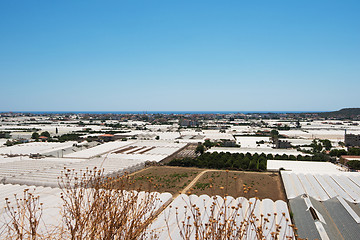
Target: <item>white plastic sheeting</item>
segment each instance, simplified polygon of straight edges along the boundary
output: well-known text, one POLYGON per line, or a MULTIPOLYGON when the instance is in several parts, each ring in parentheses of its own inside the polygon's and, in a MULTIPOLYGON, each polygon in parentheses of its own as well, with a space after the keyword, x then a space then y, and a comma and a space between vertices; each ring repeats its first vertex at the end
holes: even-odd
POLYGON ((107 153, 123 147, 129 145, 133 143, 132 141, 116 141, 114 142, 110 142, 99 145, 91 148, 76 152, 65 155, 65 157, 70 158, 76 158, 87 159, 107 153))
POLYGON ((89 160, 81 160, 75 159, 70 161, 60 158, 55 161, 53 158, 50 162, 47 158, 45 159, 29 160, 24 160, 4 163, 0 164, 0 181, 3 183, 7 183, 42 186, 58 187, 58 177, 60 177, 64 167, 77 171, 89 169, 90 170, 96 167, 98 169, 103 169, 105 175, 112 175, 121 174, 124 172, 130 173, 141 169, 145 167, 145 161, 141 159, 123 159, 101 158, 96 158, 89 160))
POLYGON ((313 187, 316 193, 321 201, 326 201, 324 200, 328 199, 330 194, 327 194, 327 193, 317 180, 313 175, 307 174, 306 177, 309 181, 309 182, 313 187))
MULTIPOLYGON (((40 202, 43 203, 43 213, 42 217, 43 221, 40 222, 39 229, 39 234, 48 229, 45 227, 58 226, 61 221, 61 209, 63 202, 60 196, 62 190, 58 188, 40 187, 22 185, 4 184, 0 184, 0 238, 3 239, 1 234, 4 234, 3 230, 6 227, 4 223, 8 222, 9 218, 8 214, 5 210, 6 203, 5 202, 5 198, 9 198, 11 207, 15 202, 14 196, 15 194, 18 198, 22 197, 25 189, 29 189, 29 192, 35 194, 35 196, 39 196, 40 202)), ((158 211, 164 204, 168 204, 172 200, 172 195, 169 193, 164 193, 152 192, 153 196, 155 197, 155 201, 153 205, 151 210, 158 211)), ((145 192, 140 192, 139 195, 138 202, 140 203, 145 196, 145 192)))
POLYGON ((253 154, 257 153, 260 154, 264 153, 265 154, 271 154, 275 155, 277 154, 282 155, 284 154, 289 155, 293 155, 295 156, 300 155, 304 155, 302 156, 308 155, 293 149, 276 149, 263 147, 255 148, 244 148, 240 147, 240 148, 213 147, 206 152, 208 152, 212 153, 213 152, 222 152, 239 153, 243 153, 245 154, 249 152, 249 153, 253 154))
MULTIPOLYGON (((154 231, 158 233, 159 239, 181 239, 181 230, 182 221, 186 221, 189 216, 189 224, 193 224, 194 220, 190 206, 195 205, 199 208, 201 221, 204 225, 208 220, 211 213, 211 209, 212 205, 214 208, 213 212, 215 216, 221 212, 228 211, 229 216, 235 211, 233 207, 239 206, 240 203, 242 208, 239 208, 238 214, 234 214, 235 218, 234 218, 236 226, 240 227, 241 222, 248 217, 249 213, 253 213, 257 218, 261 219, 261 213, 271 222, 267 223, 264 233, 266 239, 272 239, 271 232, 274 232, 277 224, 281 225, 280 232, 281 240, 285 236, 295 239, 294 234, 290 226, 291 222, 286 202, 279 200, 275 202, 269 199, 265 199, 261 201, 254 198, 248 200, 242 197, 234 199, 235 198, 229 196, 225 199, 219 196, 214 197, 210 197, 207 195, 201 195, 201 196, 181 194, 169 205, 153 223, 150 228, 150 231, 154 231)), ((245 239, 254 239, 256 234, 254 227, 249 227, 245 239)), ((195 231, 190 232, 190 239, 195 239, 195 231)))
POLYGON ((154 161, 158 162, 162 160, 169 155, 154 155, 136 154, 126 154, 120 153, 122 154, 110 154, 105 157, 108 159, 112 159, 120 161, 129 160, 140 160, 145 162, 146 161, 154 161))
POLYGON ((44 223, 45 223, 49 226, 57 226, 61 219, 60 213, 61 209, 62 201, 60 197, 61 190, 47 187, 39 187, 22 185, 18 185, 6 184, 7 185, 0 184, 0 239, 3 228, 5 228, 5 223, 9 221, 9 216, 5 209, 6 204, 5 202, 5 198, 8 198, 12 207, 15 203, 14 194, 18 198, 22 198, 25 189, 29 189, 29 193, 34 193, 35 195, 40 196, 40 202, 43 203, 43 221, 40 222, 39 229, 40 233, 46 230, 44 223))
POLYGON ((7 158, 3 162, 0 158, 0 183, 7 183, 31 185, 41 186, 58 187, 58 179, 61 175, 61 172, 65 167, 76 171, 96 168, 103 169, 105 175, 120 175, 125 172, 132 173, 145 167, 145 162, 150 161, 160 161, 184 147, 186 144, 171 143, 164 141, 117 141, 103 144, 91 148, 66 155, 66 158, 52 158, 32 159, 28 157, 7 158), (126 149, 132 146, 130 150, 120 153, 115 153, 120 149, 126 149), (151 150, 143 153, 142 151, 149 149, 151 150), (127 151, 131 153, 126 154, 127 151))
POLYGON ((0 148, 0 154, 20 154, 22 155, 37 154, 37 153, 46 155, 46 153, 55 151, 72 147, 73 145, 77 143, 78 142, 71 141, 69 142, 60 143, 58 142, 37 142, 27 143, 16 145, 13 146, 0 148))
POLYGON ((176 143, 167 141, 155 140, 153 141, 140 141, 136 142, 136 146, 142 146, 153 147, 151 146, 158 147, 177 148, 180 148, 186 146, 186 144, 184 143, 176 143))
POLYGON ((346 170, 339 166, 329 162, 325 162, 305 161, 300 161, 278 160, 268 160, 267 163, 267 170, 273 171, 277 171, 282 168, 286 170, 287 170, 298 173, 337 173, 345 171, 346 170))

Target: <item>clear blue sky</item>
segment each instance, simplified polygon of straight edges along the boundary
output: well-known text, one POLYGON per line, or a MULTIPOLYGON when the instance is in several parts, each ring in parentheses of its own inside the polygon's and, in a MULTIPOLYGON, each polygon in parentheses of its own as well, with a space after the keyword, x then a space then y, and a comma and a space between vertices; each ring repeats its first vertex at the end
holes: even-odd
POLYGON ((0 4, 0 111, 146 111, 175 110, 299 111, 336 110, 343 107, 360 107, 360 1, 305 0, 223 1, 200 0, 182 1, 161 0, 96 1, 2 0, 0 4))

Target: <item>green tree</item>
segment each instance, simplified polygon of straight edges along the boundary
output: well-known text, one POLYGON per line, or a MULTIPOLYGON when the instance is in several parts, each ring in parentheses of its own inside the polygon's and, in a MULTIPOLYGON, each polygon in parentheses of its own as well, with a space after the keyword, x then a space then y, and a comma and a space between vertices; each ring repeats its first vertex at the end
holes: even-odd
POLYGON ((321 151, 323 148, 322 144, 316 140, 314 139, 311 144, 312 149, 313 147, 313 152, 316 153, 322 152, 321 151))
POLYGON ((353 160, 346 163, 346 165, 350 168, 356 170, 360 170, 360 161, 356 160, 353 160))
POLYGON ((39 138, 39 134, 37 132, 33 132, 31 138, 34 139, 38 139, 39 138))
POLYGON ((334 149, 332 150, 331 150, 329 154, 331 155, 329 156, 333 156, 340 157, 342 155, 347 155, 347 151, 343 149, 334 149))
POLYGON ((209 149, 210 148, 214 146, 215 144, 208 139, 205 140, 203 145, 207 148, 209 149))
POLYGON ((49 138, 51 137, 49 132, 47 131, 45 131, 41 133, 40 136, 43 136, 49 138))
POLYGON ((249 169, 252 170, 256 170, 257 168, 257 161, 253 159, 253 160, 250 161, 249 165, 249 169))
POLYGON ((60 142, 71 141, 78 141, 80 139, 80 135, 79 134, 69 133, 68 134, 60 135, 62 136, 58 137, 58 139, 60 142))
POLYGON ((259 169, 262 170, 266 170, 267 168, 267 161, 260 161, 259 165, 259 169))
POLYGON ((327 139, 321 141, 324 147, 327 151, 331 151, 330 150, 332 147, 331 141, 327 139))
POLYGON ((242 164, 239 158, 237 158, 233 163, 233 168, 237 169, 241 169, 242 168, 242 164))
POLYGON ((241 168, 244 169, 248 169, 249 167, 250 162, 250 158, 246 156, 245 156, 241 162, 241 168))
POLYGON ((196 153, 203 154, 205 150, 205 149, 204 145, 200 144, 196 147, 195 152, 196 153))
POLYGON ((278 138, 279 136, 279 132, 277 130, 273 129, 273 131, 272 129, 270 133, 271 139, 274 143, 278 138))
POLYGON ((230 158, 225 162, 224 166, 226 169, 231 168, 233 164, 233 162, 231 158, 230 158))
POLYGON ((356 156, 360 155, 360 148, 350 148, 348 151, 349 155, 356 155, 356 156))

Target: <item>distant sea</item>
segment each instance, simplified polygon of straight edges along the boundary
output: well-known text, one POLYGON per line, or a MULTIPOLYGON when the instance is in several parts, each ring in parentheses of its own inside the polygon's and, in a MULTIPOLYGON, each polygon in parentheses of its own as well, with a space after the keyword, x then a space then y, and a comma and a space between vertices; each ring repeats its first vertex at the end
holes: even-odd
POLYGON ((287 113, 309 113, 322 112, 320 111, 8 111, 6 112, 20 113, 43 114, 235 114, 237 113, 248 114, 263 113, 261 114, 270 113, 278 114, 287 113))

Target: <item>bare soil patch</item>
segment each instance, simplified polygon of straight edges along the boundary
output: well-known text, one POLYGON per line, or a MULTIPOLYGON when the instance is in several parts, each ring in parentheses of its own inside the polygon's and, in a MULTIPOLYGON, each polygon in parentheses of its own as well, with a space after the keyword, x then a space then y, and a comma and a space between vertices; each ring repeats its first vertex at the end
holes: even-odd
POLYGON ((280 200, 286 201, 286 196, 282 185, 281 178, 278 173, 270 172, 259 172, 231 171, 206 169, 179 167, 161 166, 153 166, 129 175, 131 184, 126 186, 128 190, 133 189, 147 191, 167 192, 176 195, 189 185, 198 174, 205 171, 203 174, 186 193, 196 194, 197 195, 206 194, 210 196, 218 195, 223 196, 226 194, 235 197, 244 197, 249 198, 257 196, 261 199, 269 198, 275 201, 280 200))
POLYGON ((147 191, 168 192, 172 194, 176 194, 188 185, 202 170, 197 168, 167 167, 169 166, 158 166, 154 167, 151 167, 130 175, 130 177, 132 184, 125 188, 147 191))
POLYGON ((282 186, 281 179, 278 173, 262 172, 261 173, 257 172, 225 171, 217 171, 209 170, 196 182, 190 190, 192 194, 200 195, 205 194, 212 196, 216 195, 220 195, 222 196, 226 194, 234 197, 238 197, 242 196, 248 198, 257 196, 261 199, 269 198, 273 200, 282 200, 286 201, 286 197, 282 186))

